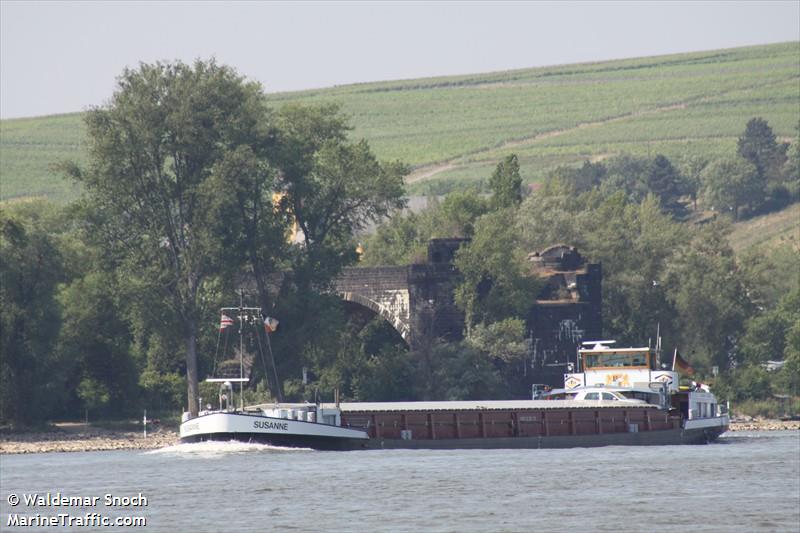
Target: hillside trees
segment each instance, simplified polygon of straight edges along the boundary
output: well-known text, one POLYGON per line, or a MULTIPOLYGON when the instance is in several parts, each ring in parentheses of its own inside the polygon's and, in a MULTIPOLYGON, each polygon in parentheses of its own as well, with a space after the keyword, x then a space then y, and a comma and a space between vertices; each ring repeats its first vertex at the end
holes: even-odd
POLYGON ((124 277, 138 280, 141 291, 157 294, 168 307, 183 341, 188 389, 188 407, 193 414, 197 412, 198 381, 197 348, 198 330, 207 279, 219 269, 220 240, 213 230, 216 221, 209 215, 212 199, 222 193, 209 178, 224 156, 242 146, 251 146, 255 151, 265 142, 262 127, 265 110, 260 99, 260 86, 245 80, 231 69, 211 61, 198 61, 191 65, 180 63, 143 64, 136 70, 127 70, 120 76, 117 88, 108 106, 91 110, 86 116, 90 163, 84 170, 72 165, 69 172, 85 187, 87 212, 92 212, 92 228, 101 238, 109 254, 117 261, 116 268, 124 277))
POLYGON ((726 238, 727 227, 723 224, 713 224, 694 230, 688 242, 677 247, 669 265, 666 275, 669 301, 675 306, 677 313, 677 328, 681 345, 687 347, 693 361, 707 368, 715 365, 724 369, 736 364, 736 347, 744 325, 752 311, 752 305, 746 291, 742 274, 736 263, 735 258, 726 238))
POLYGON ((473 239, 456 253, 455 265, 463 277, 463 282, 456 288, 455 301, 464 312, 467 330, 479 323, 489 324, 511 318, 524 316, 541 286, 527 273, 524 248, 519 245, 515 224, 515 210, 509 208, 495 211, 483 216, 477 220, 473 239))
POLYGON ((0 210, 0 354, 0 421, 11 421, 17 426, 29 424, 56 410, 66 393, 63 383, 53 377, 58 375, 59 357, 53 349, 56 343, 61 317, 55 296, 58 283, 65 279, 64 259, 59 250, 57 239, 49 226, 56 221, 45 205, 35 204, 0 210))
POLYGON ((97 409, 108 404, 114 414, 135 412, 138 407, 138 368, 131 351, 132 333, 118 300, 120 293, 112 273, 105 271, 84 272, 70 283, 62 287, 58 294, 59 304, 63 314, 63 322, 59 332, 56 350, 62 359, 68 363, 63 366, 59 374, 72 392, 64 404, 66 413, 75 413, 78 402, 83 403, 84 408, 98 414, 97 409), (106 401, 97 401, 104 396, 106 401))
POLYGON ((375 232, 365 241, 365 253, 361 260, 364 265, 399 265, 423 262, 426 258, 428 241, 433 238, 459 237, 470 238, 475 234, 475 222, 490 210, 490 202, 475 189, 452 192, 439 202, 436 198, 429 199, 429 206, 420 213, 397 213, 378 227, 375 232))
POLYGON ((583 165, 577 169, 567 166, 561 166, 555 169, 551 175, 551 177, 563 182, 565 184, 571 186, 578 192, 585 192, 594 188, 600 185, 605 177, 607 170, 601 162, 593 163, 589 161, 584 161, 583 165))

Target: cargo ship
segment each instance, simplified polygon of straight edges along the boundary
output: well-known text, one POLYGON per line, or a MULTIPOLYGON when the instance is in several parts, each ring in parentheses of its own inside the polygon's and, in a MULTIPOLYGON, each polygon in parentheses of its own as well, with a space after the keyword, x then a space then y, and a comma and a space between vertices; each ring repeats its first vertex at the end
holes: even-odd
MULTIPOLYGON (((284 403, 244 406, 241 393, 239 408, 234 401, 223 404, 223 399, 233 395, 235 381, 242 387, 248 378, 212 378, 208 381, 221 383, 219 409, 207 408, 194 417, 185 412, 180 428, 181 441, 231 440, 327 450, 387 449, 554 448, 631 445, 703 444, 713 441, 729 427, 728 413, 704 384, 680 387, 676 364, 679 360, 676 351, 669 371, 657 348, 613 348, 613 341, 595 341, 578 350, 575 368, 564 375, 564 387, 529 400, 481 401, 284 403)), ((257 308, 239 308, 238 313, 240 328, 260 312, 257 308)))

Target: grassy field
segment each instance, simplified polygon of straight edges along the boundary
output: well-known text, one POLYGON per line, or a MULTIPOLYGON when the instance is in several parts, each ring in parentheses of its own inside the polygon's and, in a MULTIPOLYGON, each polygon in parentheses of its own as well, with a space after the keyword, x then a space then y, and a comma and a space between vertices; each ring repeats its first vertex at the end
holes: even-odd
MULTIPOLYGON (((732 153, 748 119, 758 116, 765 118, 779 137, 792 138, 800 118, 800 43, 785 43, 734 49, 449 77, 357 84, 319 90, 267 95, 268 104, 275 107, 287 102, 339 103, 351 118, 356 138, 366 138, 381 159, 401 159, 416 168, 408 180, 410 192, 440 191, 488 178, 497 162, 510 152, 518 153, 524 179, 529 183, 540 179, 556 166, 600 159, 622 153, 647 154, 662 153, 671 158, 696 154, 719 155, 732 153)), ((0 121, 0 199, 44 195, 63 202, 76 196, 77 189, 54 174, 50 168, 53 162, 69 157, 80 162, 85 158, 81 148, 84 130, 80 114, 0 121)))
POLYGON ((796 203, 780 211, 757 217, 734 224, 732 232, 729 238, 731 245, 736 252, 740 252, 755 246, 767 249, 781 246, 795 249, 800 251, 800 203, 796 203))

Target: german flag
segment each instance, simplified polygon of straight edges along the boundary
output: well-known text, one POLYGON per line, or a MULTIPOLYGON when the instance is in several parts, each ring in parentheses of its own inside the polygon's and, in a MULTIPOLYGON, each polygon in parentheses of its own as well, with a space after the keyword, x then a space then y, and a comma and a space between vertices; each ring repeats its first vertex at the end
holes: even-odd
POLYGON ((676 347, 674 354, 672 369, 673 371, 678 370, 683 372, 690 376, 694 375, 694 370, 690 363, 683 358, 678 352, 676 347))

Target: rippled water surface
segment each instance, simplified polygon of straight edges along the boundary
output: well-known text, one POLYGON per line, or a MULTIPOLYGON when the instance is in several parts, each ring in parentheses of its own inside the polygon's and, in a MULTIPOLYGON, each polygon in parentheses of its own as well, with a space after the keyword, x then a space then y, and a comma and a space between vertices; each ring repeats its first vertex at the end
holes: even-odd
MULTIPOLYGON (((718 443, 702 446, 614 447, 560 450, 388 451, 322 452, 230 443, 180 445, 150 452, 128 451, 0 456, 1 531, 56 531, 58 527, 37 528, 8 525, 10 512, 25 516, 68 514, 83 516, 92 511, 109 516, 145 516, 148 524, 141 531, 576 531, 800 531, 800 432, 727 433, 718 443), (9 496, 60 491, 65 496, 99 496, 96 507, 51 507, 9 506, 9 496), (105 507, 103 495, 134 496, 140 493, 147 498, 147 507, 105 507)), ((119 529, 87 527, 80 531, 119 529)))

